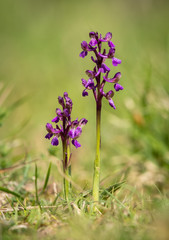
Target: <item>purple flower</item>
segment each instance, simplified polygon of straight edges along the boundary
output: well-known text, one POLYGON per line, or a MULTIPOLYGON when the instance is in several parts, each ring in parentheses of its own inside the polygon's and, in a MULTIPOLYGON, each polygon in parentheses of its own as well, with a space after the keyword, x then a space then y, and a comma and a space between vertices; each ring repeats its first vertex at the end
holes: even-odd
POLYGON ((93 31, 92 30, 89 34, 90 39, 91 38, 95 38, 96 37, 96 33, 93 31))
POLYGON ((108 54, 106 55, 99 53, 98 54, 99 56, 106 59, 107 58, 111 58, 111 59, 114 57, 115 53, 115 48, 110 48, 108 54))
POLYGON ((84 51, 88 51, 89 50, 88 45, 86 41, 83 41, 81 44, 81 46, 84 51))
POLYGON ((81 127, 87 124, 88 120, 84 118, 82 118, 79 122, 79 126, 81 127))
POLYGON ((48 133, 45 137, 46 139, 50 139, 53 135, 53 133, 48 133))
POLYGON ((107 66, 105 65, 107 64, 102 63, 101 66, 95 76, 95 77, 99 75, 101 72, 104 73, 111 71, 109 70, 111 69, 107 66))
POLYGON ((89 51, 93 51, 98 47, 94 48, 92 47, 95 46, 97 43, 98 42, 94 39, 93 39, 91 40, 89 46, 88 43, 85 41, 84 40, 81 44, 81 47, 83 51, 81 52, 79 56, 83 58, 86 56, 87 56, 88 52, 89 51))
POLYGON ((116 109, 116 107, 112 99, 109 99, 109 105, 115 109, 116 109))
POLYGON ((91 90, 89 89, 94 89, 94 80, 90 78, 89 78, 85 86, 85 88, 91 90))
POLYGON ((51 142, 51 143, 53 146, 57 146, 59 143, 58 138, 56 137, 54 137, 51 142))
POLYGON ((79 138, 82 132, 82 127, 87 124, 88 121, 84 118, 83 117, 80 121, 76 120, 75 119, 76 123, 75 125, 75 122, 73 122, 72 127, 69 132, 68 134, 71 139, 72 139, 72 143, 76 148, 81 146, 76 139, 79 138))
POLYGON ((115 105, 112 99, 113 95, 114 97, 114 92, 111 90, 105 94, 107 95, 105 96, 108 101, 109 101, 109 105, 115 109, 116 109, 115 105))
POLYGON ((104 75, 103 78, 104 80, 111 83, 116 83, 120 80, 121 76, 121 72, 119 72, 115 74, 113 78, 106 78, 104 75))
POLYGON ((108 44, 110 48, 115 48, 115 46, 113 42, 111 41, 109 41, 108 44))
POLYGON ((61 109, 57 108, 56 111, 56 113, 58 117, 62 117, 62 113, 61 109))
POLYGON ((123 90, 124 89, 120 84, 116 83, 114 86, 114 87, 116 91, 123 90))
POLYGON ((86 51, 82 51, 79 56, 83 58, 86 56, 87 56, 88 52, 86 51))
POLYGON ((108 100, 114 96, 114 93, 111 89, 110 91, 106 93, 106 97, 108 100))
POLYGON ((49 133, 54 134, 56 130, 53 128, 52 124, 48 123, 46 125, 46 129, 48 132, 49 133))
POLYGON ((110 41, 112 37, 112 33, 108 32, 105 36, 105 38, 102 38, 102 36, 99 40, 99 41, 104 42, 109 42, 110 41))
POLYGON ((93 37, 89 43, 89 45, 94 46, 97 44, 97 40, 94 38, 93 37))
POLYGON ((108 55, 108 58, 114 58, 115 52, 115 48, 110 48, 108 55))
MULTIPOLYGON (((47 139, 51 139, 52 137, 51 144, 56 147, 59 143, 59 142, 58 138, 61 137, 62 142, 67 142, 65 143, 69 144, 69 139, 71 139, 73 144, 76 148, 81 146, 76 139, 79 138, 82 132, 82 127, 87 124, 88 121, 84 118, 83 118, 78 121, 78 119, 77 119, 73 121, 71 119, 71 113, 73 104, 71 99, 68 97, 68 93, 66 92, 65 92, 63 97, 58 97, 58 101, 60 105, 61 105, 63 109, 57 108, 56 111, 56 117, 52 118, 52 122, 57 123, 61 120, 61 124, 56 126, 55 128, 49 123, 46 124, 47 135, 44 137, 47 139)), ((85 85, 87 89, 91 89, 93 87, 94 83, 93 79, 89 79, 88 81, 84 80, 84 85, 85 85)))
POLYGON ((72 140, 72 144, 77 148, 81 147, 81 144, 76 140, 72 140))
POLYGON ((121 64, 121 60, 114 57, 112 60, 113 67, 114 66, 118 66, 116 65, 121 64))
POLYGON ((95 72, 94 71, 86 70, 86 73, 88 77, 93 79, 95 76, 95 72))
POLYGON ((65 107, 64 102, 64 101, 63 97, 59 96, 58 99, 59 104, 64 108, 65 107))
POLYGON ((91 90, 91 89, 95 90, 94 81, 93 79, 89 78, 87 82, 85 79, 81 79, 82 81, 82 83, 85 88, 85 89, 84 91, 83 89, 82 96, 86 97, 84 96, 88 96, 88 92, 86 90, 91 90))
POLYGON ((56 117, 52 119, 52 122, 58 123, 59 121, 59 117, 57 115, 56 117))
POLYGON ((85 90, 87 89, 83 90, 82 95, 83 97, 88 96, 88 92, 85 90))
POLYGON ((68 93, 66 92, 64 92, 64 96, 66 103, 65 104, 67 109, 69 113, 71 113, 73 104, 71 99, 68 97, 68 93))
POLYGON ((76 129, 74 128, 70 129, 69 133, 69 137, 73 139, 77 138, 81 135, 82 131, 81 127, 77 127, 76 129))
POLYGON ((81 43, 81 47, 83 50, 80 54, 79 56, 83 58, 86 56, 87 56, 89 50, 88 45, 86 41, 84 41, 81 43))

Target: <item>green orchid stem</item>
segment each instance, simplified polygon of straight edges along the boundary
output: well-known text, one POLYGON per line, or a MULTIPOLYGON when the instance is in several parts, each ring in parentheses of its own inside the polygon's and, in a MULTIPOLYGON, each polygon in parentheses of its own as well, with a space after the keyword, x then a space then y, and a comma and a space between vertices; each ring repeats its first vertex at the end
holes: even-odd
POLYGON ((93 186, 93 201, 95 202, 99 202, 99 191, 100 173, 100 157, 101 139, 101 104, 97 104, 96 115, 96 156, 94 164, 94 169, 93 186))
MULTIPOLYGON (((67 153, 68 159, 67 157, 69 165, 68 166, 68 170, 69 178, 71 178, 71 162, 69 162, 70 160, 71 155, 70 154, 70 144, 68 144, 67 147, 67 153)), ((69 182, 69 185, 71 191, 72 184, 71 186, 71 182, 69 182)))
POLYGON ((67 145, 66 141, 63 141, 63 168, 65 176, 63 180, 64 186, 64 196, 66 201, 69 201, 70 188, 70 184, 69 180, 71 175, 70 170, 70 166, 68 167, 70 155, 70 147, 71 146, 67 145))

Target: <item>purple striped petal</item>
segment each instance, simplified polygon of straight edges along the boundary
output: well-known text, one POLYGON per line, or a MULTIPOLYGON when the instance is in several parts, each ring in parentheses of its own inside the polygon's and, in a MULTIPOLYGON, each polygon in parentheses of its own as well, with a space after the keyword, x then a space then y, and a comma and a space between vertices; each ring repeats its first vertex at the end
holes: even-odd
POLYGON ((83 97, 88 96, 88 92, 85 90, 87 89, 83 90, 82 95, 83 97))
POLYGON ((88 52, 87 51, 83 51, 78 55, 83 58, 87 56, 88 52))
POLYGON ((58 123, 59 121, 59 117, 57 115, 56 117, 52 119, 52 122, 58 123))
POLYGON ((85 88, 91 90, 89 89, 94 89, 94 80, 90 78, 89 78, 86 85, 85 84, 85 88))
POLYGON ((88 47, 88 45, 86 41, 83 41, 81 44, 81 48, 85 51, 87 51, 88 47))
POLYGON ((88 77, 93 79, 95 76, 94 72, 90 70, 86 70, 86 73, 88 77))
POLYGON ((82 78, 81 80, 84 87, 86 86, 87 82, 86 80, 82 78))
POLYGON ((113 58, 115 54, 115 48, 110 48, 108 55, 108 58, 113 58))
POLYGON ((115 109, 116 109, 115 105, 112 99, 109 99, 109 105, 115 109))
POLYGON ((124 89, 123 86, 119 85, 121 84, 116 83, 114 86, 114 87, 116 91, 123 90, 124 89))
POLYGON ((106 73, 106 71, 110 71, 110 69, 107 65, 103 63, 101 66, 104 70, 106 73))
POLYGON ((84 118, 83 118, 79 120, 79 126, 83 126, 87 124, 88 120, 84 118))
POLYGON ((109 41, 108 44, 110 48, 115 48, 115 46, 113 42, 111 41, 109 41))
POLYGON ((108 32, 105 37, 104 39, 107 41, 110 41, 112 37, 112 33, 110 32, 108 32))
POLYGON ((121 60, 116 58, 113 58, 112 61, 113 66, 118 66, 116 65, 121 64, 121 60))
POLYGON ((111 97, 112 98, 114 95, 114 93, 111 89, 110 91, 106 93, 106 97, 109 101, 111 97))
POLYGON ((97 44, 97 40, 93 38, 92 38, 90 42, 88 43, 92 46, 95 46, 97 44))
POLYGON ((53 146, 57 146, 59 143, 58 138, 56 137, 54 137, 51 142, 51 143, 53 146))
POLYGON ((82 131, 81 127, 77 127, 75 131, 75 138, 77 138, 81 135, 82 131))
POLYGON ((70 129, 69 134, 68 132, 69 137, 73 139, 74 137, 75 139, 75 132, 76 132, 75 128, 71 128, 73 129, 70 129))
POLYGON ((72 144, 77 148, 81 147, 81 144, 76 140, 72 140, 72 144))
POLYGON ((104 58, 108 58, 108 56, 106 55, 104 55, 99 52, 98 55, 104 58))
POLYGON ((46 126, 46 131, 47 129, 48 133, 52 133, 52 135, 55 131, 52 125, 53 124, 47 123, 46 126))
POLYGON ((56 107, 56 112, 57 116, 62 117, 62 113, 61 109, 57 108, 56 107))
POLYGON ((92 30, 89 34, 90 39, 91 38, 95 38, 95 32, 93 31, 92 30))
POLYGON ((52 133, 48 133, 45 137, 46 139, 50 139, 53 135, 52 133))

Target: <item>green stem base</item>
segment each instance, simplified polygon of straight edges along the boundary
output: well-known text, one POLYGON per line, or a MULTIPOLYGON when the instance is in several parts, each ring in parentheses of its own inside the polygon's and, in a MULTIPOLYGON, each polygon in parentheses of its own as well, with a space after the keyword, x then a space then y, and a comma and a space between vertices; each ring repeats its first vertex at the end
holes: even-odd
POLYGON ((100 104, 100 109, 97 105, 96 120, 96 156, 94 164, 94 169, 93 186, 93 201, 95 202, 99 202, 99 190, 100 174, 100 155, 101 139, 101 106, 100 104))

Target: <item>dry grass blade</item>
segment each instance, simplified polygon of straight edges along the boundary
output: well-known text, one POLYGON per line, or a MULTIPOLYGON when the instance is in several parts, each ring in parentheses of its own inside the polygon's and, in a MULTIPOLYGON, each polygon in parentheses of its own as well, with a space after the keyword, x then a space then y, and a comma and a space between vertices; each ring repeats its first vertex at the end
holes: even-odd
POLYGON ((12 90, 12 89, 13 88, 9 87, 4 90, 3 91, 0 96, 0 106, 3 104, 8 97, 12 90))
MULTIPOLYGON (((1 212, 3 213, 8 212, 23 211, 26 209, 23 207, 18 207, 16 208, 1 208, 0 211, 1 212)), ((37 209, 40 207, 38 206, 29 206, 25 208, 27 209, 25 210, 30 210, 37 209)), ((44 209, 57 208, 57 206, 41 206, 42 209, 44 209)))
POLYGON ((0 173, 3 173, 14 170, 17 168, 19 168, 23 167, 28 164, 34 163, 35 162, 39 160, 37 159, 32 160, 27 162, 20 163, 16 165, 6 168, 2 169, 0 169, 0 173))

